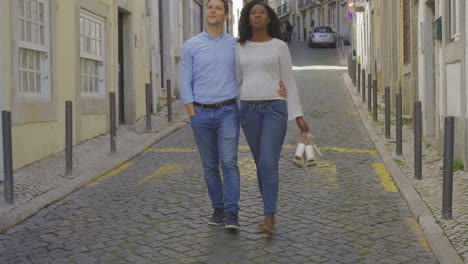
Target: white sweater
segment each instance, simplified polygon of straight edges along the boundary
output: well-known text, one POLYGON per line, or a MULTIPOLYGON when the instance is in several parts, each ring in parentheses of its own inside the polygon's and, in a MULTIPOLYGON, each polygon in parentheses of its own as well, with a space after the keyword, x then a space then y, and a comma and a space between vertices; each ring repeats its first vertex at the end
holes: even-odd
POLYGON ((286 43, 278 39, 274 39, 264 42, 252 42, 248 41, 242 46, 238 43, 236 47, 236 71, 241 100, 264 100, 285 99, 278 96, 279 80, 283 81, 287 94, 286 98, 288 109, 288 119, 290 120, 303 115, 297 88, 292 69, 292 62, 288 47, 286 43))

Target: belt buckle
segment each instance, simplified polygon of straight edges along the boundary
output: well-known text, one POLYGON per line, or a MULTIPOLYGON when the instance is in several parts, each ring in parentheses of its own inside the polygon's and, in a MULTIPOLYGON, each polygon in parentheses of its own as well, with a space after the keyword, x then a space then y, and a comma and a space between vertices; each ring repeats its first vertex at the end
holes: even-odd
POLYGON ((215 103, 216 108, 220 108, 224 106, 223 105, 222 102, 218 102, 220 103, 215 103))

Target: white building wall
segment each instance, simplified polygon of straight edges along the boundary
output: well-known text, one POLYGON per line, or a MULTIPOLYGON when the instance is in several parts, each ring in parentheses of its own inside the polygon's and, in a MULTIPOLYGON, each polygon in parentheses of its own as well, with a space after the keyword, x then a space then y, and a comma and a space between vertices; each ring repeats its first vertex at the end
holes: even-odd
MULTIPOLYGON (((243 5, 243 1, 241 0, 233 0, 233 5, 232 9, 231 14, 233 17, 233 36, 237 38, 238 36, 238 29, 240 16, 243 5)), ((276 10, 276 8, 273 9, 276 10)))
MULTIPOLYGON (((1 60, 0 63, 0 113, 3 109, 3 103, 4 97, 3 99, 4 84, 3 82, 4 78, 3 73, 4 75, 3 66, 4 60, 1 60)), ((3 137, 2 133, 2 129, 0 129, 0 181, 4 181, 3 150, 3 141, 1 140, 3 137)), ((0 58, 4 58, 3 53, 3 49, 4 45, 3 41, 3 37, 5 33, 3 20, 5 18, 1 17, 0 18, 0 58)), ((4 1, 0 1, 0 10, 4 10, 4 1)), ((0 116, 0 125, 2 120, 1 115, 0 116)))

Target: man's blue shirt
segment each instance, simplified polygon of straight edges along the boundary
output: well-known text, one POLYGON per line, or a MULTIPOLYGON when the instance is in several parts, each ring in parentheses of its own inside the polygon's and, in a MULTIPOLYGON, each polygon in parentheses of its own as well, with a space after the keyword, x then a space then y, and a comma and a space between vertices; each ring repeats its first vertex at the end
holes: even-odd
POLYGON ((181 94, 181 98, 184 104, 195 102, 206 104, 211 104, 238 97, 239 96, 236 78, 235 65, 235 55, 236 39, 229 35, 223 33, 214 39, 204 31, 188 40, 183 46, 182 55, 179 67, 179 85, 181 94))

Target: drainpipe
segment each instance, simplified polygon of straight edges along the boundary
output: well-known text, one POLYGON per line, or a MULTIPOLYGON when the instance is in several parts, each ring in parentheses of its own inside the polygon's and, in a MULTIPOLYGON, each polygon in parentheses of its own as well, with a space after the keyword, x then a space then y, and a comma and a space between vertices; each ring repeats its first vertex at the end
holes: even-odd
MULTIPOLYGON (((4 72, 3 65, 3 61, 4 60, 0 61, 0 114, 3 108, 3 102, 4 80, 3 76, 4 72)), ((4 171, 3 156, 4 158, 3 151, 3 144, 2 140, 1 140, 3 136, 2 133, 2 129, 0 129, 0 181, 4 181, 4 171)), ((4 45, 3 40, 4 33, 3 26, 3 16, 1 16, 0 19, 0 58, 4 58, 3 55, 3 49, 4 45)), ((0 10, 7 10, 3 8, 4 2, 5 1, 0 1, 0 10)), ((1 114, 0 116, 0 128, 2 123, 1 116, 1 114)))
POLYGON ((149 27, 150 31, 150 57, 151 65, 151 86, 153 103, 152 105, 153 109, 153 113, 157 113, 157 107, 159 100, 159 89, 160 81, 158 81, 157 76, 160 76, 158 63, 160 54, 158 53, 159 49, 158 32, 159 28, 158 11, 158 7, 157 0, 147 0, 147 9, 149 13, 149 17, 150 23, 149 27))

